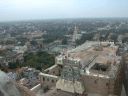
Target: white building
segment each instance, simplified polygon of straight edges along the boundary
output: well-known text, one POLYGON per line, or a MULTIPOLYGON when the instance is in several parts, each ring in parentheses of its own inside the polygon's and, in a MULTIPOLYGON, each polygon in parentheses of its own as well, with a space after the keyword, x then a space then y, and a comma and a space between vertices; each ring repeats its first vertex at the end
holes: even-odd
POLYGON ((23 45, 25 46, 15 46, 14 50, 12 51, 19 53, 25 53, 23 52, 27 51, 27 46, 23 45))

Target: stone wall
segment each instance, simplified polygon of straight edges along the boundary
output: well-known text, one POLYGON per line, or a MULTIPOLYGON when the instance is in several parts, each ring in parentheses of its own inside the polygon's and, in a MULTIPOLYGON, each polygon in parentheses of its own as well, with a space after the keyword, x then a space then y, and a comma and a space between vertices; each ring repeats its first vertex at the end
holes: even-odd
POLYGON ((40 76, 41 85, 42 87, 46 87, 46 86, 50 88, 54 86, 56 86, 56 82, 58 81, 58 76, 51 75, 42 73, 40 73, 39 78, 40 76))
POLYGON ((85 89, 86 92, 89 93, 95 93, 102 94, 104 96, 108 96, 108 94, 110 90, 108 89, 110 89, 109 86, 109 85, 111 81, 108 79, 101 78, 92 76, 83 76, 82 78, 85 89))
POLYGON ((55 65, 51 66, 51 67, 46 69, 45 71, 44 69, 44 73, 52 75, 59 76, 61 74, 62 66, 60 65, 55 65))
POLYGON ((41 90, 41 84, 39 84, 35 86, 31 89, 29 89, 33 92, 37 92, 40 88, 41 90))
POLYGON ((124 59, 124 83, 123 81, 125 89, 127 96, 128 96, 128 53, 126 53, 123 59, 124 59))
POLYGON ((108 96, 110 94, 114 94, 118 96, 120 96, 122 87, 122 79, 123 81, 122 77, 123 79, 122 75, 123 77, 122 73, 121 69, 120 69, 117 74, 116 78, 112 79, 113 78, 103 78, 87 75, 83 75, 81 81, 82 79, 83 85, 84 83, 85 91, 88 93, 96 93, 100 94, 104 96, 108 96))

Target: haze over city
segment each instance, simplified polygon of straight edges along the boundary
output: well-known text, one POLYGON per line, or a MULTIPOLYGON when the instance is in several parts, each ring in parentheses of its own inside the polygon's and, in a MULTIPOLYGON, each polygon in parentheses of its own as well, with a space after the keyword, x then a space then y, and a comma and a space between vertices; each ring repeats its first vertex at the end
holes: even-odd
POLYGON ((1 0, 0 3, 0 13, 1 13, 0 17, 0 21, 9 21, 29 20, 46 19, 50 19, 67 18, 94 18, 113 17, 128 17, 128 12, 127 14, 128 6, 128 1, 126 0, 1 0))
POLYGON ((128 0, 0 0, 0 96, 128 96, 128 11, 128 0))

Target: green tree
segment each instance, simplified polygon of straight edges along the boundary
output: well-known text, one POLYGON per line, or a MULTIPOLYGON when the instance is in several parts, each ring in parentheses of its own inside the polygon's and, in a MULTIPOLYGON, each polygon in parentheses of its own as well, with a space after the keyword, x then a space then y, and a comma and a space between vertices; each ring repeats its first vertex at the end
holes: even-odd
POLYGON ((65 45, 68 43, 66 38, 65 37, 62 41, 62 44, 65 45))
POLYGON ((10 62, 9 61, 9 65, 8 63, 10 69, 14 69, 17 68, 17 64, 13 62, 14 63, 10 62))
POLYGON ((55 59, 54 55, 48 53, 43 51, 43 52, 32 53, 28 53, 28 54, 24 56, 24 61, 25 61, 23 65, 24 66, 28 66, 33 67, 40 70, 43 69, 41 68, 45 69, 55 64, 55 59))

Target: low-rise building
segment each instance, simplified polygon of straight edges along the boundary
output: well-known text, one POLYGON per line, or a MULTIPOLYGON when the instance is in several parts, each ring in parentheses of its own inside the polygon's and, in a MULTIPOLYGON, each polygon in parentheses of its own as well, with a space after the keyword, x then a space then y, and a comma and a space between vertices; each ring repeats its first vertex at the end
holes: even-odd
POLYGON ((21 84, 29 88, 31 88, 39 83, 39 72, 41 71, 39 71, 34 68, 23 67, 23 68, 22 72, 19 73, 23 75, 22 76, 20 80, 19 80, 21 84))
MULTIPOLYGON (((64 53, 57 57, 56 58, 56 65, 54 65, 54 67, 49 68, 49 71, 46 73, 40 73, 40 77, 41 83, 40 90, 43 90, 47 85, 48 89, 55 87, 53 88, 56 89, 56 92, 53 92, 54 96, 61 96, 56 94, 64 93, 62 94, 60 95, 65 96, 72 96, 72 94, 80 96, 120 96, 121 94, 122 87, 123 73, 123 67, 122 56, 118 56, 117 52, 119 47, 114 44, 114 42, 86 42, 86 43, 74 49, 68 51, 64 53), (61 75, 57 75, 56 72, 59 74, 61 75), (53 72, 52 70, 54 70, 54 75, 53 72), (64 94, 66 94, 68 95, 63 95, 64 94), (60 67, 57 66, 62 66, 60 67), (62 71, 57 71, 60 70, 62 71)), ((51 95, 53 94, 49 95, 47 96, 53 96, 51 95)))

